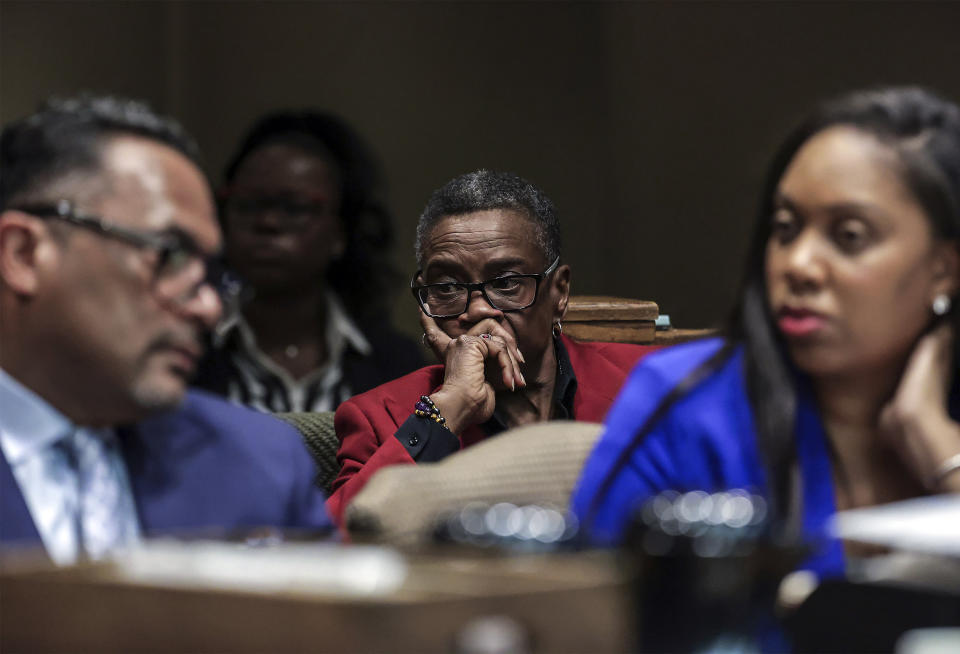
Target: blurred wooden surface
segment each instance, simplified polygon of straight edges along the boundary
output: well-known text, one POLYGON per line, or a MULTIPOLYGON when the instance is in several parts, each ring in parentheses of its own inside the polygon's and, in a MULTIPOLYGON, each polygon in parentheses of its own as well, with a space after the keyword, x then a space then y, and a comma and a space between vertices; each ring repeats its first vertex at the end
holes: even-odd
POLYGON ((660 313, 656 302, 606 296, 575 296, 570 297, 567 315, 563 321, 568 322, 607 321, 655 321, 660 313))
POLYGON ((716 336, 719 332, 714 329, 681 329, 671 328, 669 329, 656 331, 653 344, 667 346, 707 337, 716 336))
POLYGON ((571 296, 567 314, 563 321, 563 332, 577 340, 643 344, 671 345, 714 335, 715 329, 657 329, 655 322, 660 313, 656 302, 606 296, 571 296))
POLYGON ((510 557, 460 554, 409 558, 409 577, 395 593, 376 597, 341 596, 310 592, 272 593, 137 583, 118 575, 109 563, 61 570, 3 571, 0 575, 0 652, 452 652, 462 631, 476 619, 491 616, 507 616, 523 629, 531 652, 628 652, 632 629, 623 576, 608 555, 530 555, 510 557))

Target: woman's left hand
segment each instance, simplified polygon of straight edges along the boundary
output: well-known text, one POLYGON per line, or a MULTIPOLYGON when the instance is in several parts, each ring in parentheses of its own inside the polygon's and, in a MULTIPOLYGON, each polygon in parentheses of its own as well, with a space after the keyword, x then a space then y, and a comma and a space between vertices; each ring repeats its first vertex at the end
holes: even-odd
POLYGON ((945 462, 960 453, 960 425, 950 417, 947 407, 954 337, 951 326, 945 323, 921 337, 912 352, 898 386, 890 402, 883 408, 880 418, 881 433, 901 455, 907 465, 931 492, 960 492, 960 470, 956 470, 945 476, 938 475, 945 462))

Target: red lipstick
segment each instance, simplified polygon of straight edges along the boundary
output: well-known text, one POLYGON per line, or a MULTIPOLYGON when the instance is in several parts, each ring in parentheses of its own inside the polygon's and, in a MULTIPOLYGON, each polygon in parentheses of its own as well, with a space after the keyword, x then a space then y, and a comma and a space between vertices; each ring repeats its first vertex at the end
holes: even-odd
POLYGON ((822 329, 826 323, 826 319, 823 315, 807 309, 784 307, 777 312, 777 325, 784 335, 790 337, 806 337, 814 334, 822 329))

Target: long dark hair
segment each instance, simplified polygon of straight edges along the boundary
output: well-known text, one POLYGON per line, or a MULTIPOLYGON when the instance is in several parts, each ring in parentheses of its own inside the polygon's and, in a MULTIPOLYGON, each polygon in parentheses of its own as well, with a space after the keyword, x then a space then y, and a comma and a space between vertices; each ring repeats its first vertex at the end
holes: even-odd
POLYGON ((328 282, 354 318, 363 321, 382 321, 388 317, 390 306, 389 297, 402 278, 388 257, 395 241, 393 216, 385 202, 386 182, 380 162, 363 138, 344 120, 333 114, 312 110, 298 111, 280 111, 263 116, 250 128, 226 168, 224 177, 228 188, 247 156, 264 145, 280 141, 317 155, 335 166, 340 185, 340 214, 346 239, 344 254, 327 271, 328 282))
MULTIPOLYGON (((800 148, 816 134, 831 126, 848 125, 875 136, 897 153, 905 183, 922 206, 938 239, 960 240, 960 108, 927 90, 914 87, 896 87, 852 92, 822 104, 787 137, 769 166, 748 254, 738 299, 723 331, 724 345, 671 390, 633 437, 628 447, 624 449, 599 487, 585 518, 587 528, 613 481, 636 448, 676 402, 728 362, 739 346, 743 347, 746 384, 775 515, 784 520, 795 500, 791 472, 796 459, 795 430, 798 389, 788 356, 774 328, 766 291, 765 252, 771 233, 774 196, 784 172, 800 148)), ((954 369, 960 369, 960 348, 954 348, 954 369)), ((954 311, 950 318, 957 328, 960 312, 954 311)))

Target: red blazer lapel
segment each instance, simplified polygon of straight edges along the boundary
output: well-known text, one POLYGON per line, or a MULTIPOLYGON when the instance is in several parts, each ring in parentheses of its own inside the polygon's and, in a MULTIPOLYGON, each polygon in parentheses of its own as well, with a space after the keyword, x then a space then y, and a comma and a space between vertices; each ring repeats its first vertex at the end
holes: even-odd
POLYGON ((410 415, 413 411, 413 405, 408 406, 404 406, 393 397, 389 396, 384 398, 384 406, 391 418, 394 422, 396 427, 399 427, 410 415))
POLYGON ((608 411, 616 396, 616 391, 612 391, 608 388, 593 389, 588 386, 582 386, 578 375, 578 389, 574 399, 574 416, 577 421, 588 422, 603 422, 608 411))
POLYGON ((574 399, 574 416, 577 421, 601 422, 618 394, 629 372, 640 358, 659 347, 606 343, 579 342, 561 335, 577 379, 577 392, 574 399))

